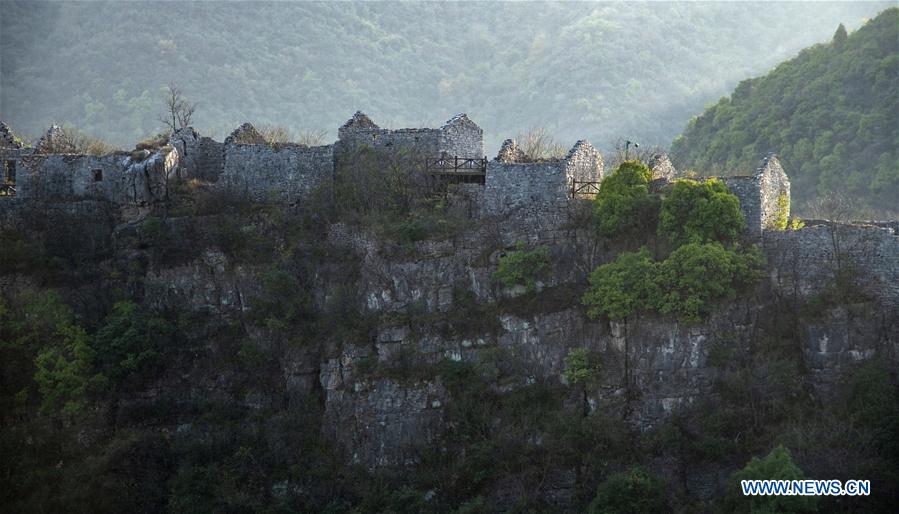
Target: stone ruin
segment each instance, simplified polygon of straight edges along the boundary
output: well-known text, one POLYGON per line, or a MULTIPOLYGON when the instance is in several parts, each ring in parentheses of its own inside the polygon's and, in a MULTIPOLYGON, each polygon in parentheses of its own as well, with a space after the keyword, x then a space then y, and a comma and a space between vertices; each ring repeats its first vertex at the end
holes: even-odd
MULTIPOLYGON (((80 155, 68 152, 73 149, 58 126, 53 126, 32 148, 24 147, 5 124, 0 123, 0 157, 3 163, 3 184, 14 184, 0 203, 0 209, 10 202, 34 200, 49 201, 102 200, 121 207, 143 208, 166 203, 170 184, 187 181, 200 181, 215 189, 249 201, 300 204, 321 184, 333 179, 341 158, 363 148, 378 152, 409 150, 421 158, 452 158, 485 162, 482 179, 465 187, 466 195, 478 205, 473 216, 501 216, 517 218, 523 223, 556 230, 567 222, 573 199, 596 193, 605 171, 601 153, 585 140, 578 141, 564 158, 539 162, 524 162, 526 157, 513 139, 505 139, 494 161, 484 159, 483 130, 465 114, 455 115, 438 128, 382 129, 364 113, 356 112, 338 131, 338 140, 332 144, 310 147, 298 144, 269 145, 253 125, 245 122, 220 143, 188 127, 174 132, 161 148, 149 149, 139 155, 121 151, 102 156, 80 155)), ((776 156, 770 154, 753 175, 721 178, 739 198, 750 236, 758 237, 782 210, 784 194, 789 204, 790 183, 776 156)), ((662 187, 676 178, 677 172, 666 154, 653 155, 648 164, 653 172, 653 188, 662 187)))

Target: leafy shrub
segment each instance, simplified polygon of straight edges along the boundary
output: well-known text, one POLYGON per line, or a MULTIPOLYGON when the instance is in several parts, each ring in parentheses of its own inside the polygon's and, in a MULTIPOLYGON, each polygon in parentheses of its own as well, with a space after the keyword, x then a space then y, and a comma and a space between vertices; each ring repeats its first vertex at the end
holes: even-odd
POLYGON ((657 215, 657 199, 649 193, 648 184, 652 177, 652 171, 640 161, 630 160, 624 162, 608 177, 601 182, 599 191, 595 199, 595 212, 598 232, 605 237, 613 237, 654 226, 657 215))
POLYGON ((642 248, 637 252, 626 252, 619 254, 614 262, 599 266, 589 277, 590 289, 582 296, 582 302, 587 308, 587 315, 594 319, 602 315, 615 319, 623 319, 640 310, 650 310, 655 308, 661 295, 659 286, 656 281, 659 265, 654 261, 646 248, 642 248))
POLYGON ((94 373, 95 350, 90 346, 88 336, 82 328, 76 325, 64 325, 57 327, 56 338, 52 345, 39 352, 35 360, 36 372, 34 378, 42 397, 41 409, 46 412, 60 411, 68 416, 78 414, 84 407, 87 394, 100 388, 105 384, 105 376, 94 373))
POLYGON ((882 453, 895 459, 899 458, 899 440, 895 437, 899 432, 899 390, 890 375, 890 370, 881 362, 869 362, 854 372, 849 384, 850 388, 847 405, 847 409, 851 419, 872 434, 873 441, 882 453))
POLYGON ((587 510, 591 514, 652 514, 669 510, 665 498, 665 483, 662 479, 635 466, 626 472, 614 474, 598 487, 597 494, 587 510))
POLYGON ((175 336, 175 327, 164 319, 149 315, 133 302, 123 301, 114 304, 102 327, 95 334, 92 346, 97 353, 97 363, 102 371, 116 386, 123 386, 127 381, 139 386, 145 379, 156 375, 161 365, 161 357, 166 348, 175 336))
POLYGON ((790 198, 788 194, 781 193, 776 200, 776 209, 774 215, 768 220, 766 228, 770 230, 775 230, 782 231, 787 229, 790 221, 789 217, 790 203, 790 198))
POLYGON ((537 279, 549 265, 549 247, 542 246, 530 251, 524 251, 524 244, 517 244, 516 249, 500 256, 498 269, 491 275, 493 279, 499 281, 509 288, 519 285, 525 286, 528 291, 533 290, 537 279))
POLYGON ((299 328, 294 335, 300 337, 293 340, 299 340, 313 328, 312 323, 315 316, 310 293, 290 271, 278 268, 272 268, 260 274, 262 294, 253 297, 252 302, 254 319, 271 330, 285 331, 295 325, 299 328), (298 326, 302 320, 308 322, 298 326))
POLYGON ((721 182, 716 179, 699 182, 687 179, 676 180, 671 192, 662 200, 658 232, 675 244, 719 242, 734 241, 745 228, 745 221, 740 210, 739 199, 721 182))
POLYGON ((725 503, 727 511, 762 513, 788 512, 792 513, 817 512, 817 498, 812 496, 743 496, 739 481, 746 480, 801 480, 805 478, 803 471, 794 463, 788 450, 781 445, 776 447, 764 458, 753 457, 745 467, 732 475, 728 485, 725 503))
POLYGON ((602 315, 615 319, 624 319, 641 310, 672 314, 687 322, 697 323, 708 311, 711 303, 716 300, 734 298, 738 289, 749 285, 760 277, 759 268, 764 260, 757 249, 746 253, 731 249, 726 249, 718 243, 697 244, 693 243, 678 247, 665 261, 655 262, 645 248, 637 252, 623 252, 611 263, 599 266, 589 277, 590 287, 582 297, 588 316, 594 319, 602 315))
POLYGON ((565 358, 565 367, 563 372, 563 376, 570 385, 587 382, 595 378, 599 371, 598 363, 592 362, 590 351, 586 348, 578 348, 570 351, 565 358))
POLYGON ((659 311, 666 314, 673 314, 687 322, 697 322, 708 312, 711 302, 720 299, 734 299, 737 289, 754 281, 759 277, 758 269, 762 263, 762 256, 756 251, 744 253, 725 248, 717 243, 698 244, 692 243, 677 248, 659 267, 658 282, 663 294, 658 307, 659 311))

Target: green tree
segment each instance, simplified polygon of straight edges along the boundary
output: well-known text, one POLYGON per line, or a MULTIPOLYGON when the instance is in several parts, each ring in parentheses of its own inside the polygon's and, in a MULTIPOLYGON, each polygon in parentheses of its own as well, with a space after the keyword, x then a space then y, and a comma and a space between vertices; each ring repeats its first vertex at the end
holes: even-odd
POLYGON ((638 160, 630 160, 624 162, 609 176, 602 181, 595 202, 595 213, 598 233, 606 237, 615 237, 652 227, 656 223, 658 203, 656 198, 649 193, 648 184, 652 177, 651 169, 638 160))
POLYGON ((589 277, 590 288, 582 297, 582 302, 587 308, 587 315, 593 319, 603 315, 613 319, 623 319, 640 310, 653 310, 662 296, 656 278, 659 267, 645 247, 636 252, 624 252, 618 255, 614 262, 599 266, 589 277))
POLYGON ((682 179, 675 182, 674 186, 662 201, 658 232, 675 244, 719 242, 734 241, 745 228, 745 221, 740 210, 739 199, 721 182, 715 179, 700 182, 687 179, 682 179))
POLYGON ((106 376, 118 386, 127 383, 140 384, 142 380, 154 375, 159 370, 161 354, 174 336, 174 327, 164 319, 148 315, 137 305, 129 301, 114 303, 111 313, 107 316, 104 326, 97 331, 92 345, 97 354, 97 364, 106 376))
POLYGON ((841 22, 833 35, 833 45, 836 50, 840 51, 844 49, 848 38, 848 35, 845 27, 841 22))
POLYGON ((87 394, 103 385, 106 378, 94 371, 94 352, 89 343, 88 335, 77 323, 71 308, 63 302, 62 298, 56 291, 24 290, 13 298, 14 302, 8 305, 0 300, 0 383, 3 387, 3 405, 8 407, 26 405, 36 384, 41 397, 41 407, 46 413, 76 414, 84 407, 87 394))
POLYGON ((61 412, 67 415, 77 415, 84 407, 88 393, 95 391, 105 385, 105 376, 94 372, 94 361, 96 353, 90 346, 88 336, 82 328, 76 325, 62 325, 57 328, 50 346, 39 353, 35 360, 36 372, 34 378, 42 397, 41 409, 46 412, 61 412))
POLYGON ((691 243, 677 248, 658 268, 659 286, 664 293, 658 307, 662 313, 674 315, 687 322, 699 322, 704 315, 708 313, 712 302, 721 299, 733 299, 738 289, 755 281, 759 276, 762 258, 758 251, 743 253, 724 248, 720 243, 691 243))
POLYGON ((670 510, 665 500, 666 492, 666 485, 664 480, 638 467, 634 467, 625 472, 615 474, 610 477, 598 487, 597 494, 587 510, 591 514, 653 514, 670 510))
POLYGON ((579 348, 569 351, 565 358, 563 376, 569 384, 579 384, 588 382, 596 377, 599 371, 599 365, 591 359, 590 351, 586 348, 579 348))
POLYGON ((672 158, 679 167, 699 169, 711 173, 716 166, 730 172, 752 171, 764 152, 776 150, 791 179, 793 200, 800 210, 820 194, 837 191, 850 194, 856 198, 859 211, 854 216, 895 216, 895 200, 899 195, 899 182, 896 178, 898 124, 889 122, 889 113, 899 112, 899 56, 896 43, 899 38, 899 9, 891 7, 849 35, 842 24, 837 29, 830 44, 816 45, 800 52, 798 56, 779 65, 766 76, 741 82, 730 97, 724 99, 690 122, 682 135, 671 146, 672 158))
POLYGON ((810 496, 743 496, 740 481, 745 480, 800 480, 805 478, 803 471, 794 463, 788 450, 781 445, 775 448, 764 458, 753 457, 743 469, 734 473, 729 481, 725 499, 726 511, 748 512, 755 514, 794 513, 817 512, 817 498, 810 496))

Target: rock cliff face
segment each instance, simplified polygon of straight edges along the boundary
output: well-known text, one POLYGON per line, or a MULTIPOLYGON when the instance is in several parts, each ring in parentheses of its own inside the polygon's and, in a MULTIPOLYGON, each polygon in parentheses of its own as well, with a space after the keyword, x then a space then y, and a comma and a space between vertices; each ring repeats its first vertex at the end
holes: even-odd
MULTIPOLYGON (((520 216, 490 217, 448 239, 399 244, 347 223, 326 224, 287 241, 299 218, 284 222, 271 215, 241 214, 235 228, 226 230, 229 215, 156 218, 161 227, 149 227, 149 219, 120 224, 101 202, 46 204, 46 219, 24 218, 25 201, 21 210, 4 209, 0 227, 53 246, 59 233, 56 218, 77 226, 79 253, 98 270, 127 269, 109 280, 68 282, 60 287, 87 319, 98 319, 105 299, 124 292, 150 309, 196 320, 186 331, 196 358, 170 362, 166 373, 146 389, 119 399, 120 408, 136 408, 167 396, 183 401, 217 401, 264 413, 308 408, 310 399, 320 410, 320 431, 349 463, 371 469, 416 467, 429 452, 459 452, 459 441, 451 436, 460 430, 454 409, 467 399, 439 370, 446 363, 468 363, 485 368, 489 394, 504 397, 537 382, 563 388, 569 409, 618 414, 638 432, 648 432, 710 400, 734 359, 756 357, 764 341, 779 341, 789 332, 811 389, 825 396, 858 364, 878 358, 896 365, 899 346, 899 237, 892 228, 873 226, 814 226, 797 231, 764 233, 768 279, 733 301, 720 304, 703 323, 691 326, 660 316, 636 316, 619 323, 588 319, 580 303, 588 272, 613 258, 616 252, 597 243, 587 230, 553 223, 550 233, 525 224, 520 216), (532 291, 504 287, 491 278, 501 255, 518 241, 547 245, 551 266, 532 291), (598 379, 581 390, 564 380, 565 357, 576 348, 588 348, 602 363, 598 379), (278 316, 288 318, 305 309, 325 311, 344 305, 312 342, 305 339, 303 321, 284 327, 265 312, 282 304, 294 306, 278 316), (267 244, 275 256, 299 248, 287 267, 289 290, 272 297, 272 260, 246 256, 267 244), (853 269, 858 298, 833 300, 828 295, 842 269, 853 269), (251 371, 229 359, 247 352, 266 355, 251 371), (304 302, 290 303, 299 289, 310 293, 304 302), (230 238, 251 237, 249 245, 236 245, 230 238), (841 261, 834 258, 833 242, 839 243, 841 261), (245 346, 228 346, 235 336, 245 346)), ((556 466, 548 473, 546 501, 573 506, 576 469, 556 466)), ((16 274, 2 274, 4 295, 28 284, 16 274)), ((721 469, 712 469, 697 490, 720 481, 721 469)), ((517 486, 499 483, 494 491, 499 502, 517 486)), ((763 377, 753 387, 767 388, 763 377)))

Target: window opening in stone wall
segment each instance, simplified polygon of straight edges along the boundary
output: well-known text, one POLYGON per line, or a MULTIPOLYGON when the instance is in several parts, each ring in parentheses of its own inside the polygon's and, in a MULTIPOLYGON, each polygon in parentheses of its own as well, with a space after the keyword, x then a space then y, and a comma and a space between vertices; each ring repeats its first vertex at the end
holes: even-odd
POLYGON ((93 180, 94 182, 98 182, 103 180, 103 176, 102 169, 93 169, 92 172, 93 180))
POLYGON ((12 196, 16 194, 16 160, 7 160, 4 161, 2 181, 0 184, 0 196, 12 196))

